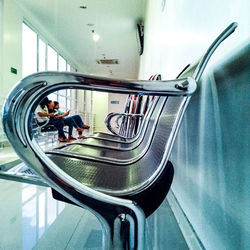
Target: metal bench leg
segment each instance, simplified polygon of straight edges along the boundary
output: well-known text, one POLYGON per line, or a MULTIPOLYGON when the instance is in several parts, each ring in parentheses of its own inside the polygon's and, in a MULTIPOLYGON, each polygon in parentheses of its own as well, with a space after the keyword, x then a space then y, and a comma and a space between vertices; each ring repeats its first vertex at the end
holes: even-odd
POLYGON ((103 233, 102 242, 103 249, 108 250, 121 250, 125 249, 132 250, 144 250, 145 226, 145 215, 143 210, 137 203, 130 200, 122 199, 118 202, 116 200, 117 198, 100 194, 104 199, 98 200, 93 197, 91 199, 82 193, 79 197, 79 193, 75 190, 70 188, 64 184, 56 181, 56 182, 63 186, 65 190, 61 190, 64 195, 63 195, 54 189, 52 189, 52 194, 55 199, 72 204, 74 204, 89 210, 95 215, 101 224, 103 233), (67 198, 69 194, 72 199, 67 198), (65 193, 66 189, 68 191, 65 193))
POLYGON ((134 250, 144 250, 145 221, 144 212, 138 213, 138 211, 136 215, 134 212, 134 216, 126 213, 122 213, 117 216, 114 220, 102 218, 98 218, 102 224, 103 232, 103 249, 108 250, 121 250, 125 249, 134 250))

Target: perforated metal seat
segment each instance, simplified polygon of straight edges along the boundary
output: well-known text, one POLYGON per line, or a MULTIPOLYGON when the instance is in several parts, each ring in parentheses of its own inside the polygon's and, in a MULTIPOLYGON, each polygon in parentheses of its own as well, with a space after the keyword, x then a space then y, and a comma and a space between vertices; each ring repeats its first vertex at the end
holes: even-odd
POLYGON ((213 52, 222 41, 233 32, 237 25, 233 23, 220 35, 210 47, 207 52, 197 64, 189 66, 181 76, 186 78, 169 81, 150 82, 140 81, 126 81, 103 78, 71 73, 61 73, 53 72, 39 73, 23 79, 10 94, 5 104, 3 121, 6 134, 10 142, 20 157, 33 169, 56 191, 55 193, 75 204, 91 210, 100 220, 104 229, 104 249, 144 249, 144 218, 152 213, 164 199, 170 187, 173 176, 173 166, 168 160, 185 110, 208 61, 213 52), (51 152, 46 154, 37 145, 32 133, 31 122, 32 113, 42 98, 52 92, 66 87, 99 90, 107 89, 112 92, 128 93, 163 96, 159 99, 164 101, 164 106, 162 110, 149 147, 141 154, 134 151, 134 157, 127 156, 124 163, 119 161, 117 150, 111 150, 113 159, 109 160, 102 155, 95 159, 89 159, 81 156, 79 152, 75 155, 71 152, 67 157, 65 152, 59 157, 51 152))
POLYGON ((86 145, 88 144, 76 143, 68 144, 53 150, 54 151, 49 151, 53 154, 57 154, 59 158, 61 155, 73 155, 73 153, 75 157, 90 157, 90 159, 96 159, 100 157, 104 160, 105 159, 108 161, 117 159, 119 162, 124 164, 129 162, 137 160, 143 156, 149 147, 154 136, 155 127, 157 126, 160 115, 165 103, 165 98, 162 97, 161 100, 158 101, 153 113, 150 117, 146 130, 136 141, 129 143, 118 143, 112 142, 113 146, 96 147, 92 144, 86 145))
POLYGON ((53 150, 46 154, 66 173, 84 185, 89 186, 99 191, 113 195, 119 196, 133 193, 144 189, 153 182, 152 178, 157 179, 156 176, 160 174, 168 158, 164 153, 169 151, 172 145, 173 137, 174 137, 185 108, 187 97, 168 97, 167 99, 162 97, 164 105, 157 125, 154 131, 152 141, 145 140, 138 148, 130 151, 126 151, 110 150, 106 149, 102 150, 74 144, 58 150, 53 150), (95 156, 94 161, 88 161, 86 155, 90 156, 95 156))

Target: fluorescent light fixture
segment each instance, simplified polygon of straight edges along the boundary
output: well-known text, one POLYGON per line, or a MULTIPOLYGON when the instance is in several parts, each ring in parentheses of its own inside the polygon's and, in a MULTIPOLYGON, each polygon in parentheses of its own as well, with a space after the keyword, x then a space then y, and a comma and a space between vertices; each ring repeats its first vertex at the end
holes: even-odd
POLYGON ((93 35, 93 39, 96 43, 100 38, 100 36, 98 34, 94 33, 93 35))

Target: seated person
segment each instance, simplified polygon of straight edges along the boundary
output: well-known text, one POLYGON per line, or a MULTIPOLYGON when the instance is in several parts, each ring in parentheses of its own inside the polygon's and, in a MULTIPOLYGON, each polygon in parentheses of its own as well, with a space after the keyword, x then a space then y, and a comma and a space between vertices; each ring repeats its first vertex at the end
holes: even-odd
POLYGON ((45 97, 40 103, 37 108, 35 114, 36 112, 36 118, 39 126, 41 126, 45 124, 48 125, 52 125, 56 127, 58 131, 58 140, 61 142, 69 142, 70 140, 66 138, 66 137, 63 130, 64 124, 64 122, 59 120, 54 119, 54 113, 48 111, 54 108, 54 103, 47 99, 49 98, 45 97))
POLYGON ((49 122, 49 119, 52 115, 53 117, 53 114, 49 114, 47 105, 49 100, 48 99, 46 96, 39 104, 36 109, 35 113, 37 122, 39 126, 41 126, 49 122))
POLYGON ((64 119, 64 123, 66 124, 72 122, 73 122, 73 126, 75 127, 78 132, 79 136, 78 139, 84 138, 83 134, 82 136, 82 131, 85 129, 89 129, 90 127, 88 125, 84 124, 80 116, 79 115, 67 116, 69 115, 69 111, 65 113, 59 110, 59 103, 55 101, 54 104, 55 104, 54 111, 57 118, 61 118, 60 117, 64 119))

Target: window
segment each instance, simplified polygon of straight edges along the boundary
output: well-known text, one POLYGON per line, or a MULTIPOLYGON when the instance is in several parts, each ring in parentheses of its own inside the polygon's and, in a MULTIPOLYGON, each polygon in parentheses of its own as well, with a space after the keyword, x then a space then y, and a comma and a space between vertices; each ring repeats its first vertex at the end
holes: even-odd
MULTIPOLYGON (((52 71, 71 71, 71 70, 75 71, 71 66, 62 56, 58 54, 56 50, 51 47, 50 45, 28 26, 23 22, 23 45, 22 43, 23 49, 23 77, 38 71, 43 71, 47 70, 52 71)), ((49 99, 53 101, 58 101, 60 105, 60 109, 66 112, 70 109, 71 105, 71 90, 68 90, 64 90, 56 91, 48 96, 49 99)))
POLYGON ((53 93, 49 95, 48 94, 48 99, 54 101, 58 101, 58 97, 57 92, 55 92, 53 93))
POLYGON ((70 66, 67 62, 67 71, 70 72, 70 66))
POLYGON ((38 71, 45 71, 46 69, 46 43, 44 42, 40 39, 39 40, 38 48, 39 52, 39 56, 38 67, 38 71))
POLYGON ((59 71, 66 71, 67 65, 66 60, 59 55, 59 71))
POLYGON ((48 45, 48 54, 47 59, 48 57, 47 61, 48 59, 47 64, 47 70, 52 71, 57 71, 57 53, 52 47, 48 45))
POLYGON ((22 42, 22 63, 23 77, 24 77, 33 73, 37 72, 37 34, 32 30, 24 23, 23 22, 22 33, 23 31, 22 42))

